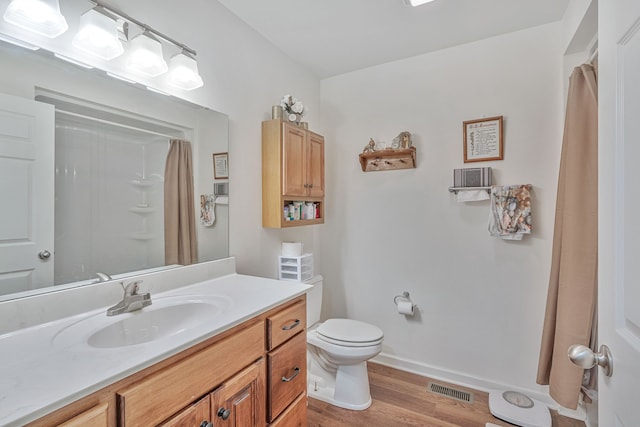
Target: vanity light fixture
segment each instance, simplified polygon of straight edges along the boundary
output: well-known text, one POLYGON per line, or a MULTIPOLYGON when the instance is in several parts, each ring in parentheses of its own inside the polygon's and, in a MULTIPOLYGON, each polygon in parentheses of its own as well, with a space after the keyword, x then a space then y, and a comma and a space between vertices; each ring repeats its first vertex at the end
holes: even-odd
MULTIPOLYGON (((84 54, 76 56, 82 58, 86 54, 107 61, 113 60, 128 50, 126 59, 108 64, 103 62, 97 66, 108 74, 127 81, 149 85, 148 79, 170 72, 151 85, 155 87, 162 84, 179 88, 186 91, 192 90, 203 86, 203 78, 199 75, 196 57, 196 51, 122 12, 104 4, 99 0, 88 0, 92 7, 79 17, 78 32, 72 39, 72 45, 84 54), (176 53, 171 60, 170 68, 162 55, 165 48, 167 53, 176 53), (130 39, 131 29, 136 36, 130 39)), ((60 12, 59 0, 11 0, 4 14, 5 21, 35 33, 51 38, 57 37, 69 28, 65 18, 60 12)), ((10 35, 0 34, 1 39, 25 48, 35 50, 45 46, 53 53, 60 50, 55 46, 56 42, 34 45, 32 40, 24 41, 10 31, 10 35)), ((71 62, 78 60, 73 52, 61 58, 71 62)), ((87 61, 96 67, 96 64, 87 57, 87 61)))
POLYGON ((124 81, 131 84, 135 84, 136 83, 135 81, 125 77, 109 72, 106 72, 107 75, 113 78, 124 81))
POLYGON ((163 57, 162 45, 149 31, 145 30, 142 33, 132 39, 129 44, 129 56, 128 67, 134 71, 150 77, 155 77, 166 72, 168 68, 167 64, 163 57))
POLYGON ((14 45, 30 50, 35 51, 40 49, 40 47, 23 41, 10 36, 5 34, 0 34, 0 40, 1 40, 14 45))
POLYGON ((430 2, 434 0, 405 0, 405 3, 408 5, 415 7, 419 6, 423 4, 430 2))
POLYGON ((4 16, 5 21, 27 30, 49 38, 54 38, 62 34, 69 28, 65 17, 61 14, 58 0, 12 0, 5 11, 4 16))
POLYGON ((168 79, 168 83, 173 86, 186 90, 192 90, 197 88, 203 86, 203 81, 198 72, 197 62, 194 57, 184 50, 182 52, 174 56, 170 60, 168 79))
POLYGON ((117 20, 101 7, 95 7, 82 14, 80 18, 79 30, 73 39, 72 44, 77 48, 88 54, 96 56, 105 60, 111 60, 121 55, 124 51, 123 45, 119 38, 118 25, 117 20))
POLYGON ((54 52, 54 56, 60 59, 80 67, 87 69, 93 69, 94 67, 90 65, 74 59, 68 57, 54 52))

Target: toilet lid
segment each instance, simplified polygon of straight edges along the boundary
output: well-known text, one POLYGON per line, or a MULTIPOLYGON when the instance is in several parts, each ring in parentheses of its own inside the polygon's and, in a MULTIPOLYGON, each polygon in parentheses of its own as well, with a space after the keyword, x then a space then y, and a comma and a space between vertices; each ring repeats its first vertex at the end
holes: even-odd
POLYGON ((373 325, 367 323, 349 319, 329 319, 317 327, 317 333, 322 337, 337 341, 348 343, 374 343, 380 341, 383 337, 383 331, 379 328, 373 325))

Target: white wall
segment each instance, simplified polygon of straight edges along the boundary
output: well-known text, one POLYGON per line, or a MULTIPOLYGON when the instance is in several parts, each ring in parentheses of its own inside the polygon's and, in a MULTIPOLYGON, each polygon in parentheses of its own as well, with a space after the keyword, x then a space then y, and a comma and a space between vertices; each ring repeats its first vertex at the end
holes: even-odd
POLYGON ((324 80, 321 86, 324 127, 328 130, 326 154, 328 200, 322 250, 324 256, 325 316, 346 316, 379 325, 385 332, 382 361, 406 368, 481 385, 504 384, 536 393, 544 390, 535 381, 548 282, 557 179, 562 133, 562 56, 560 24, 551 24, 383 65, 324 80), (490 237, 487 232, 488 202, 458 204, 446 188, 452 185, 453 168, 492 166, 497 184, 533 184, 534 234, 520 242, 509 242, 490 237), (504 115, 505 144, 503 161, 463 164, 462 121, 498 115, 504 115), (417 168, 412 170, 362 173, 357 156, 370 138, 389 142, 403 130, 411 131, 417 151, 417 168), (408 290, 421 311, 411 320, 394 312, 393 296, 408 290))

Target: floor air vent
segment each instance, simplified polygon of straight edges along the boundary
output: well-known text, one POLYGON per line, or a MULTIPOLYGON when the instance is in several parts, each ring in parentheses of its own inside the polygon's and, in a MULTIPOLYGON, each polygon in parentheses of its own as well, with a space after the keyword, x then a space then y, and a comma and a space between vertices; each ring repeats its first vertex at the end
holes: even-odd
POLYGON ((460 401, 468 403, 473 403, 473 394, 461 390, 435 383, 429 381, 427 389, 430 392, 441 395, 460 401))

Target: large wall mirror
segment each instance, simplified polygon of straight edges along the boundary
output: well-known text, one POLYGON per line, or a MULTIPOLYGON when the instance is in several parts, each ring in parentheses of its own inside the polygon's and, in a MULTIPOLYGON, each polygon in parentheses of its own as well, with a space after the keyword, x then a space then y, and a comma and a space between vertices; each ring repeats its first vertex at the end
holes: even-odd
POLYGON ((164 196, 165 164, 170 142, 174 139, 190 141, 192 150, 197 251, 197 263, 228 257, 228 198, 224 194, 227 180, 214 179, 213 153, 228 153, 228 119, 225 115, 173 97, 151 92, 140 86, 118 81, 98 71, 86 70, 59 60, 48 53, 32 52, 0 41, 0 54, 3 66, 0 71, 0 199, 4 208, 0 210, 0 301, 73 286, 80 286, 101 280, 99 273, 121 278, 144 271, 167 268, 164 253, 164 196), (24 150, 16 152, 15 137, 25 138, 24 150), (33 212, 24 212, 10 208, 25 203, 33 212), (201 200, 206 201, 206 220, 201 220, 201 200), (40 108, 46 118, 37 119, 40 108), (33 168, 43 168, 31 176, 33 168))

